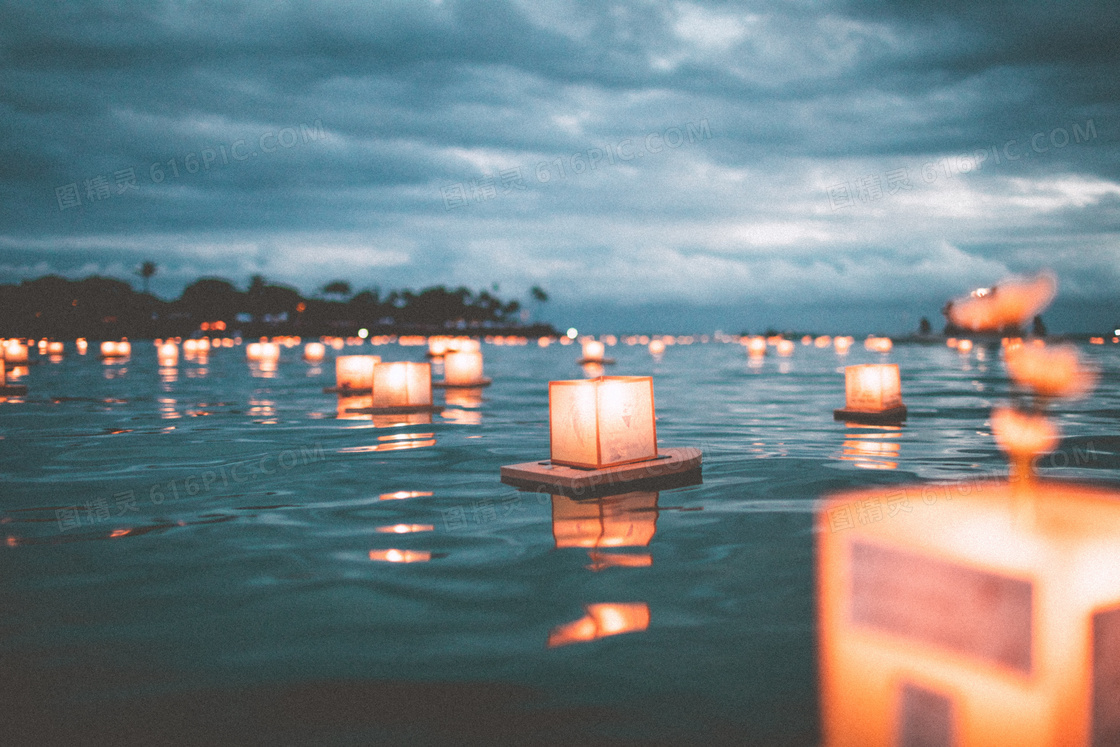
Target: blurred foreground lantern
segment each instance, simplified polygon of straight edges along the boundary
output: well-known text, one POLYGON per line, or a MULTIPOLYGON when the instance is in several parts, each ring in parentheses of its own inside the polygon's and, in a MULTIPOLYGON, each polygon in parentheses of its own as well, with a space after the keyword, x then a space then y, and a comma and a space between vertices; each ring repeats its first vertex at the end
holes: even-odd
POLYGON ((600 489, 645 481, 663 480, 673 475, 700 473, 702 453, 694 447, 658 450, 652 377, 620 376, 580 380, 553 381, 549 383, 550 463, 531 462, 501 467, 502 480, 508 484, 567 489, 600 489))
POLYGON ((901 422, 907 418, 907 410, 902 401, 900 389, 900 372, 898 364, 864 364, 845 367, 845 382, 846 400, 845 407, 834 411, 834 419, 851 422, 890 423, 901 422))
POLYGON ((575 621, 559 626, 551 631, 548 640, 548 647, 556 647, 576 643, 593 641, 604 637, 632 632, 639 632, 648 629, 650 618, 649 605, 644 603, 605 603, 586 605, 585 616, 575 621))
POLYGON ((842 355, 847 354, 853 342, 853 338, 846 336, 838 336, 833 339, 833 343, 836 353, 842 355))
POLYGON ((336 390, 340 392, 371 391, 374 384, 374 369, 381 360, 379 356, 369 355, 349 355, 336 357, 336 390))
POLYGON ((652 377, 600 377, 592 380, 553 381, 549 384, 551 461, 555 464, 596 469, 657 458, 657 450, 652 377))
POLYGON ((465 352, 447 352, 444 357, 444 381, 436 383, 436 386, 449 387, 464 387, 475 388, 488 386, 492 381, 483 377, 483 357, 481 351, 465 352))
POLYGON ((1079 397, 1088 392, 1095 384, 1096 373, 1082 364, 1076 349, 1072 346, 1020 346, 1007 346, 1004 356, 1008 372, 1015 383, 1045 397, 1079 397))
POLYGON ((967 296, 950 301, 943 311, 949 322, 958 327, 974 331, 995 331, 1007 328, 1020 328, 1048 306, 1056 293, 1057 281, 1053 274, 1044 272, 1033 278, 1009 278, 1001 281, 993 287, 974 290, 967 296))
POLYGON ((3 355, 4 359, 7 363, 12 364, 27 363, 28 359, 28 347, 15 338, 5 341, 3 355))
POLYGON ((823 743, 830 746, 955 745, 961 747, 1117 744, 1120 718, 1120 493, 1070 484, 987 481, 854 492, 830 498, 818 514, 818 576, 823 743))
POLYGON ((397 361, 386 363, 378 363, 373 370, 373 411, 384 410, 411 411, 432 411, 431 384, 431 367, 429 363, 421 363, 397 361))
POLYGON ((305 345, 303 355, 304 360, 310 363, 318 363, 324 360, 326 351, 325 345, 320 342, 310 342, 305 345))

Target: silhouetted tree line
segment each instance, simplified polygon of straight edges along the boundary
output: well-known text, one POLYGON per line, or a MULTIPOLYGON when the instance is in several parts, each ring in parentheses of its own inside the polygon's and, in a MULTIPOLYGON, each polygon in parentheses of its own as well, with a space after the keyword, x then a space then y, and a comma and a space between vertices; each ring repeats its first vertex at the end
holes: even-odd
MULTIPOLYGON (((304 298, 296 289, 254 276, 245 291, 220 278, 202 278, 188 285, 179 298, 168 302, 146 292, 135 292, 127 282, 98 276, 75 281, 51 275, 13 285, 0 285, 0 336, 9 336, 106 339, 126 336, 138 338, 181 335, 186 337, 197 331, 201 322, 225 321, 228 333, 237 330, 250 337, 263 334, 340 335, 355 334, 359 328, 368 328, 372 334, 486 329, 495 333, 556 334, 550 324, 523 325, 520 301, 504 301, 491 292, 436 286, 419 290, 395 290, 382 297, 376 288, 352 294, 350 284, 344 281, 329 282, 316 297, 304 298)), ((155 272, 154 265, 143 267, 140 273, 145 283, 155 272)), ((548 300, 543 290, 534 287, 532 298, 536 301, 548 300)))

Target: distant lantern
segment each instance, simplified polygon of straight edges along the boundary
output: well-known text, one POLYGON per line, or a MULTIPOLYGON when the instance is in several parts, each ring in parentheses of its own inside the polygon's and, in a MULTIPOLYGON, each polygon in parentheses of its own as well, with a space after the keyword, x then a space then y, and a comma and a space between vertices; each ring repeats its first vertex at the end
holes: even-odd
POLYGON ((100 350, 101 357, 108 359, 129 357, 131 353, 131 344, 126 340, 120 341, 105 341, 101 343, 100 350))
POLYGON ((452 341, 451 347, 458 352, 477 352, 481 350, 481 344, 477 339, 463 337, 452 341))
POLYGON ((884 337, 869 336, 864 342, 864 346, 866 350, 873 352, 885 353, 890 352, 893 347, 893 343, 890 338, 884 337))
POLYGON ((373 410, 386 409, 408 409, 427 410, 432 409, 431 385, 431 367, 429 363, 421 363, 397 361, 385 363, 378 363, 373 370, 373 410))
POLYGON ((834 411, 834 419, 852 422, 898 422, 906 419, 907 411, 902 402, 900 387, 900 372, 898 364, 864 364, 845 367, 845 382, 846 400, 845 407, 834 411))
POLYGON ((179 347, 173 342, 165 342, 158 347, 157 352, 158 363, 162 367, 172 367, 177 365, 179 356, 179 347))
POLYGON ((847 353, 849 350, 853 341, 852 337, 842 336, 838 336, 833 339, 834 348, 837 353, 842 355, 847 353))
MULTIPOLYGON (((280 347, 278 343, 264 341, 251 343, 247 346, 246 351, 247 359, 252 362, 265 363, 275 363, 280 357, 280 347)), ((207 344, 206 348, 208 351, 209 347, 207 344)))
POLYGON ((28 359, 28 347, 16 339, 6 340, 4 348, 4 358, 6 362, 10 364, 27 363, 28 359))
POLYGON ((324 344, 320 342, 310 342, 305 345, 303 353, 304 360, 311 363, 317 363, 323 361, 326 353, 326 348, 324 344))
POLYGON ((970 352, 973 348, 973 344, 972 340, 968 339, 962 339, 957 342, 956 348, 959 352, 966 354, 970 352))
POLYGON ((795 345, 793 341, 784 338, 777 343, 776 347, 778 355, 782 357, 790 357, 794 353, 795 345))
POLYGON ((442 357, 448 352, 449 342, 445 337, 430 337, 428 341, 428 356, 435 358, 442 357))
POLYGON ((47 353, 52 356, 64 354, 64 343, 60 341, 52 341, 48 343, 47 349, 47 353))
POLYGON ((664 352, 666 348, 666 345, 664 341, 660 339, 654 339, 649 342, 648 349, 653 356, 661 356, 664 352))
POLYGON ((767 349, 767 339, 760 336, 755 336, 748 339, 746 345, 749 356, 756 358, 765 356, 767 349))
POLYGON ((808 335, 804 335, 801 339, 801 345, 806 346, 813 344, 813 340, 812 336, 808 335))
POLYGON ((77 350, 80 355, 86 355, 88 348, 88 341, 84 338, 78 338, 76 341, 76 346, 77 350))
POLYGON ((350 355, 336 357, 336 385, 339 392, 368 391, 372 390, 374 383, 374 369, 381 360, 379 356, 369 355, 350 355))
POLYGON ((823 744, 838 747, 877 745, 957 745, 964 747, 1116 744, 1120 636, 1120 499, 1118 492, 1053 481, 932 484, 855 491, 830 498, 817 515, 819 659, 823 744))
POLYGON ((586 362, 602 362, 605 354, 605 346, 603 342, 595 340, 587 340, 582 343, 583 360, 586 362))
POLYGON ((554 464, 595 469, 653 459, 658 456, 656 437, 653 386, 652 377, 600 377, 592 380, 552 381, 549 387, 551 460, 554 464))
POLYGON ((815 338, 814 343, 815 347, 822 349, 831 345, 832 343, 832 337, 826 335, 822 335, 815 338))
POLYGON ((444 380, 438 384, 447 387, 480 387, 489 385, 491 380, 483 378, 483 357, 480 351, 473 352, 448 352, 444 357, 444 380))

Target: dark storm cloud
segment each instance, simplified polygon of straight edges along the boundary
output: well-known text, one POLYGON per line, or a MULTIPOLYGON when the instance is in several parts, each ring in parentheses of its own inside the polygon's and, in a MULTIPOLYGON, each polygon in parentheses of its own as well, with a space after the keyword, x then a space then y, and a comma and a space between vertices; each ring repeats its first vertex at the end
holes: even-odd
POLYGON ((582 301, 801 304, 919 300, 929 305, 1006 273, 1054 265, 1067 292, 1103 302, 1114 297, 1120 254, 1118 16, 1107 3, 846 3, 448 2, 6 3, 0 10, 0 191, 6 214, 0 234, 0 281, 50 272, 126 274, 144 258, 161 264, 153 289, 172 295, 197 274, 225 274, 240 282, 256 271, 310 290, 335 276, 358 277, 367 285, 500 282, 513 293, 542 282, 564 304, 582 301), (904 172, 909 186, 888 191, 888 176, 904 172))

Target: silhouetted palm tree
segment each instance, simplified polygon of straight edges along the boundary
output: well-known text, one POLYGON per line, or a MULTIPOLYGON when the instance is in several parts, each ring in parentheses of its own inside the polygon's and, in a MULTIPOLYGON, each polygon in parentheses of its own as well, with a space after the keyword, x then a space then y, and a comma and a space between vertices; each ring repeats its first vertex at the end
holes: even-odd
POLYGON ((144 261, 141 265, 137 273, 143 280, 143 291, 146 295, 149 291, 149 279, 157 273, 157 267, 156 263, 149 261, 144 261))

